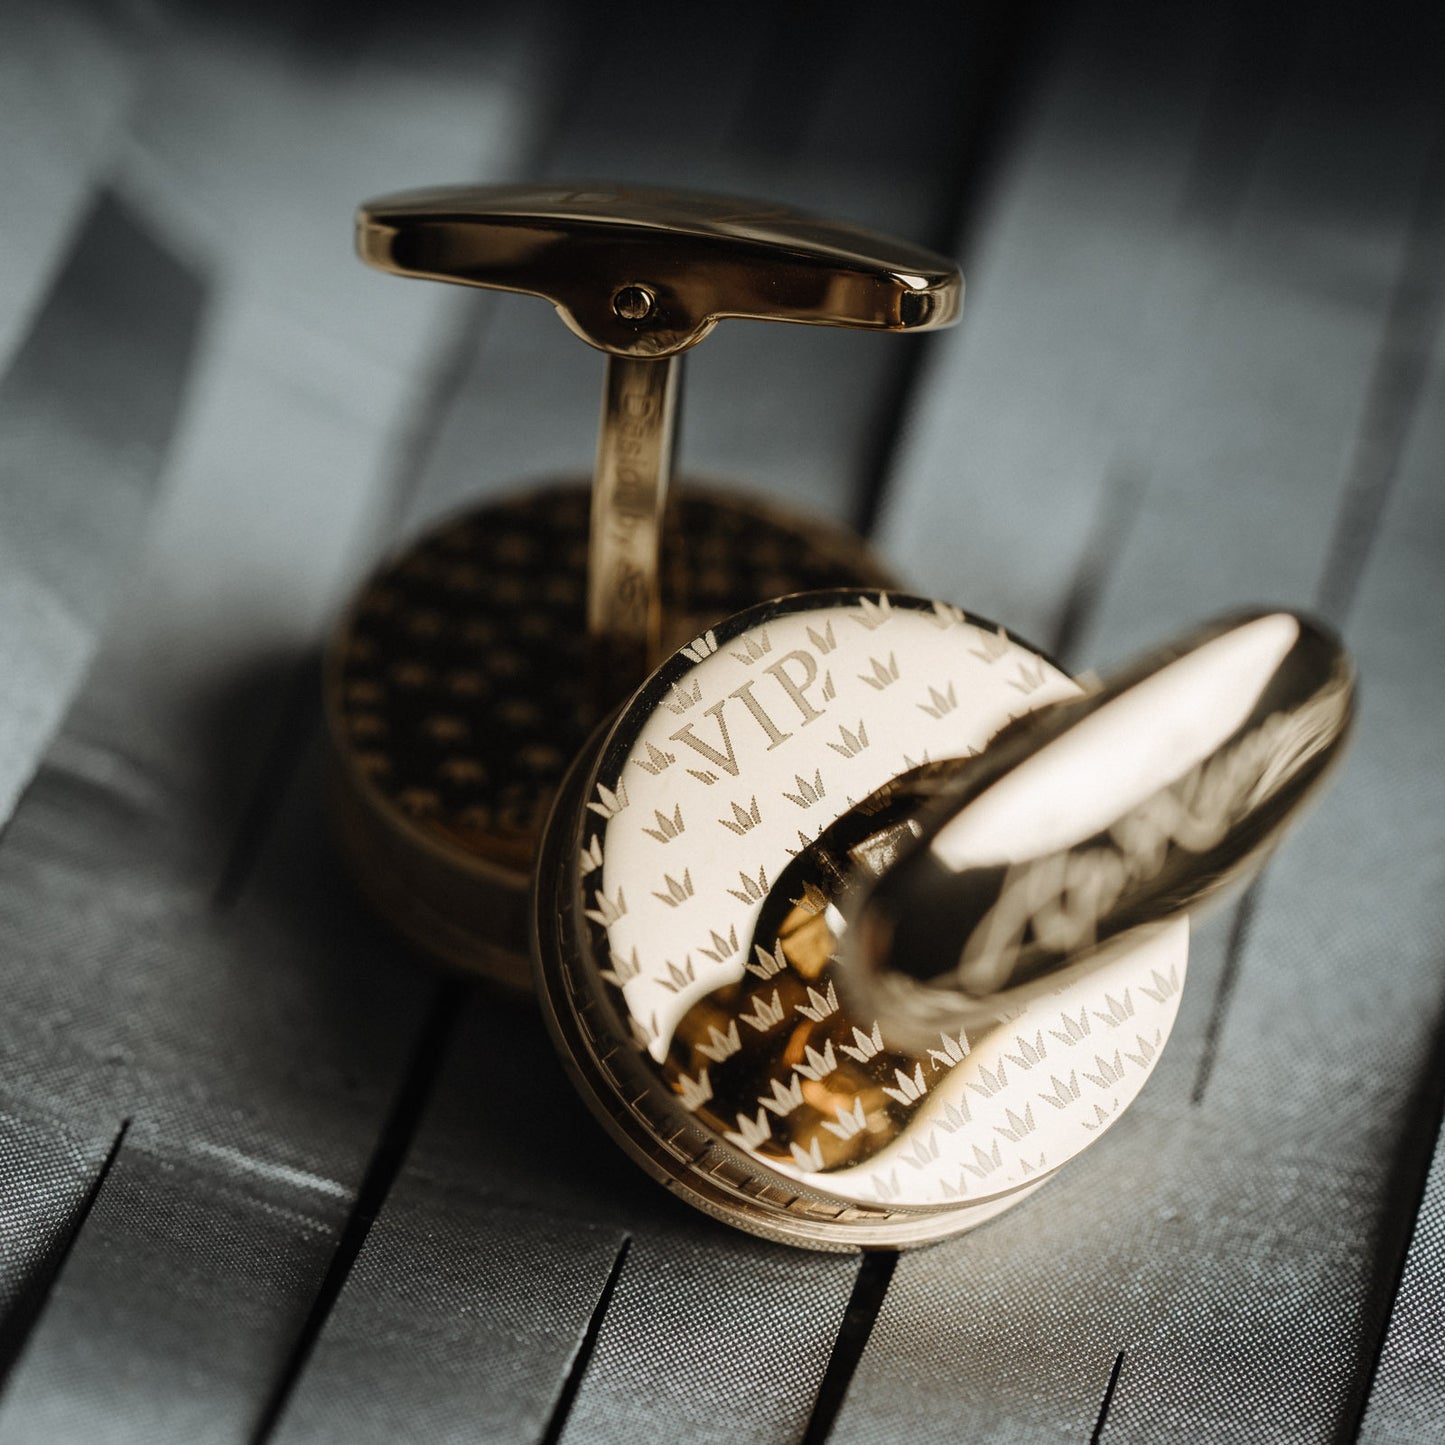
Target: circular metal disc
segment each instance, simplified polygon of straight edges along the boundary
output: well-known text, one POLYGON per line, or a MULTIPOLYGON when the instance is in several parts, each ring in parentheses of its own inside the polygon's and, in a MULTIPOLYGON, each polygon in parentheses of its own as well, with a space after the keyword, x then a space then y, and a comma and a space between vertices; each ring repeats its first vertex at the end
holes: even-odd
POLYGON ((813 865, 810 843, 899 775, 933 760, 967 757, 1022 712, 1080 690, 1040 653, 944 604, 872 590, 782 598, 699 634, 658 671, 569 780, 550 825, 538 875, 538 984, 553 1033, 586 1098, 634 1157, 699 1207, 763 1236, 824 1248, 914 1244, 968 1228, 1010 1206, 1107 1129, 1143 1086, 1173 1024, 1188 954, 1184 921, 1104 961, 1001 994, 985 1022, 915 1053, 855 1012, 834 960, 847 909, 847 880, 813 865))
MULTIPOLYGON (((526 898, 543 823, 562 775, 599 721, 589 687, 585 613, 589 486, 580 480, 475 508, 439 525, 380 568, 365 586, 334 636, 326 664, 325 703, 335 817, 346 861, 375 905, 407 938, 446 961, 527 987, 526 898)), ((888 585, 887 572, 862 542, 845 531, 764 503, 683 487, 670 502, 663 544, 663 599, 669 647, 739 609, 780 593, 836 584, 888 585)))

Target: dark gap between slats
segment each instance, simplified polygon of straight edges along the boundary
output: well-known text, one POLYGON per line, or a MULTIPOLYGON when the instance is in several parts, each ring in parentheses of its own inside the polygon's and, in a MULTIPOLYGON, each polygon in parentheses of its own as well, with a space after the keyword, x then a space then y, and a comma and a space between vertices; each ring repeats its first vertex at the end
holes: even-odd
MULTIPOLYGON (((1335 625, 1343 628, 1353 607, 1366 564, 1396 480, 1406 443, 1421 403, 1445 305, 1445 137, 1445 112, 1423 173, 1401 263, 1368 386, 1360 426, 1315 605, 1335 625)), ((1261 880, 1257 880, 1238 907, 1215 996, 1191 1099, 1196 1106, 1202 1102, 1214 1065, 1219 1040, 1235 990, 1250 916, 1261 880)))
POLYGON ((1050 643, 1051 654, 1067 668, 1072 664, 1074 650, 1095 615, 1106 585, 1120 558, 1139 515, 1145 489, 1144 478, 1132 473, 1116 473, 1106 480, 1103 497, 1074 579, 1065 597, 1050 643))
POLYGON ((1191 1094, 1191 1104, 1197 1106, 1202 1103, 1215 1066, 1220 1038, 1238 980, 1241 962, 1257 903, 1261 879, 1257 879, 1234 906, 1223 962, 1211 1007, 1191 1094))
MULTIPOLYGON (((948 256, 964 255, 981 214, 997 168, 1025 99, 1051 48, 1052 32, 1046 32, 1048 10, 1036 3, 996 4, 986 13, 981 10, 958 77, 959 108, 954 124, 951 167, 938 188, 938 201, 926 235, 915 238, 948 256)), ((935 337, 902 338, 895 361, 875 408, 870 440, 861 459, 854 525, 866 537, 876 526, 903 433, 909 403, 935 337)))
POLYGON ((556 1445, 561 1438, 592 1357, 614 1293, 630 1250, 631 1236, 625 1236, 592 1312, 580 1343, 554 1405, 546 1427, 538 1445, 556 1445))
POLYGON ((1122 1350, 1117 1354, 1108 1380, 1094 1427, 1091 1433, 1089 1445, 1100 1445, 1116 1391, 1126 1352, 1122 1350))
POLYGON ((0 1326, 0 1396, 4 1392, 12 1372, 37 1324, 79 1236, 95 1205, 120 1152, 132 1121, 128 1118, 123 1120, 95 1177, 65 1231, 57 1239, 25 1288, 19 1301, 0 1326))
POLYGON ((832 1430, 885 1299, 898 1259, 896 1252, 879 1251, 862 1255, 848 1304, 814 1403, 813 1408, 800 1445, 823 1445, 832 1430))
POLYGON ((387 1199, 408 1152, 417 1127, 429 1101, 473 980, 449 973, 438 980, 396 1094, 316 1297, 262 1410, 250 1440, 260 1445, 273 1435, 371 1230, 387 1199))
POLYGON ((282 710, 231 838, 210 900, 214 912, 225 912, 236 904, 253 869, 309 738, 321 687, 319 658, 309 654, 294 667, 282 710))
POLYGON ((1374 1277, 1381 1285, 1370 1301, 1362 1336, 1362 1366, 1351 1388, 1335 1439, 1342 1445, 1351 1445, 1359 1438, 1388 1335, 1394 1305, 1406 1271, 1413 1234, 1428 1184, 1433 1157, 1445 1119, 1445 1008, 1441 1010, 1415 1086, 1400 1116, 1406 1122, 1400 1145, 1396 1152, 1381 1196, 1394 1206, 1382 1222, 1381 1236, 1376 1245, 1374 1277))

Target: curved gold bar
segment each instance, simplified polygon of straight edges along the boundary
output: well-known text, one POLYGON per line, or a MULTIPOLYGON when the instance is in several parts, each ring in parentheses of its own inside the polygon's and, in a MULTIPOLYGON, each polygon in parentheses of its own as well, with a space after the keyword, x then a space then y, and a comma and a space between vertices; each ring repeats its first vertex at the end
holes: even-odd
POLYGON ((605 705, 618 701, 660 661, 659 539, 671 460, 677 381, 674 361, 726 316, 891 331, 933 330, 957 320, 963 284, 954 262, 916 245, 781 205, 670 189, 521 185, 441 187, 376 198, 359 207, 356 223, 357 248, 364 262, 395 274, 533 295, 549 300, 572 331, 610 357, 596 465, 588 563, 588 623, 595 699, 605 705))
POLYGON ((589 344, 618 356, 656 357, 676 354, 694 345, 722 318, 733 317, 897 331, 929 330, 951 324, 959 314, 963 283, 953 262, 925 248, 778 204, 669 189, 506 185, 440 188, 376 198, 360 208, 357 218, 357 248, 365 262, 392 273, 536 295, 552 302, 568 326, 589 344))
POLYGON ((915 833, 852 908, 841 960, 860 1005, 901 1036, 927 1036, 976 1014, 980 1001, 1097 958, 1205 903, 1256 867, 1339 756, 1353 716, 1353 670, 1338 643, 1318 626, 1290 612, 1272 612, 1225 619, 1143 659, 1092 694, 1038 710, 1017 722, 934 791, 944 794, 915 809, 915 833))

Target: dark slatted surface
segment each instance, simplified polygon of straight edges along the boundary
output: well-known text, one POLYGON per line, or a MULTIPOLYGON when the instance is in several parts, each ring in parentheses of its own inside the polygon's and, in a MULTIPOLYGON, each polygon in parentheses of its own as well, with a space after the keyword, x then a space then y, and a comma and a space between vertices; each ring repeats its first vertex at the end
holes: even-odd
POLYGON ((421 8, 11 6, 0 26, 0 805, 0 1440, 1437 1440, 1445 1431, 1441 1306, 1441 871, 1445 230, 1445 38, 1430 6, 1171 7, 1084 0, 1070 7, 950 6, 907 17, 850 5, 421 8), (370 920, 333 864, 320 814, 313 657, 329 616, 375 553, 439 511, 589 462, 601 366, 542 306, 372 277, 349 258, 348 211, 363 196, 432 180, 616 176, 779 196, 962 250, 970 286, 962 329, 926 344, 797 328, 722 327, 691 363, 683 464, 840 517, 866 517, 904 575, 1088 666, 1116 659, 1197 615, 1261 598, 1317 607, 1344 629, 1365 673, 1361 738, 1337 788, 1243 906, 1201 929, 1175 1041, 1130 1118, 1030 1204, 972 1236, 882 1265, 761 1245, 687 1212, 619 1156, 572 1097, 529 1005, 431 972, 370 920))

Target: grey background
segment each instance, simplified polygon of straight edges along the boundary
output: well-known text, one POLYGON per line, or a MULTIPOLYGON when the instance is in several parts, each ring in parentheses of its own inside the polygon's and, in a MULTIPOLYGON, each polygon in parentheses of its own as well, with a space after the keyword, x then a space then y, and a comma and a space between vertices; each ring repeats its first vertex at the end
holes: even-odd
POLYGON ((1155 6, 1140 0, 900 9, 851 3, 399 6, 9 3, 0 8, 0 1441, 726 1440, 1435 1441, 1445 1437, 1445 1149, 1440 1149, 1445 933, 1445 486, 1445 23, 1436 5, 1155 6), (1346 633, 1364 678, 1359 740, 1334 789, 1244 902, 1200 929, 1175 1039, 1136 1108, 1027 1206, 968 1237, 889 1261, 803 1254, 747 1239, 686 1211, 617 1155, 572 1097, 530 1007, 433 971, 377 925, 340 876, 325 833, 317 751, 317 650, 335 610, 378 553, 439 513, 590 460, 600 365, 540 304, 377 277, 350 257, 350 209, 363 197, 407 185, 544 175, 670 182, 791 200, 958 253, 970 282, 962 327, 928 342, 736 323, 718 329, 689 367, 684 466, 866 525, 913 587, 998 619, 1079 667, 1102 667, 1203 615, 1252 601, 1314 607, 1346 633))

